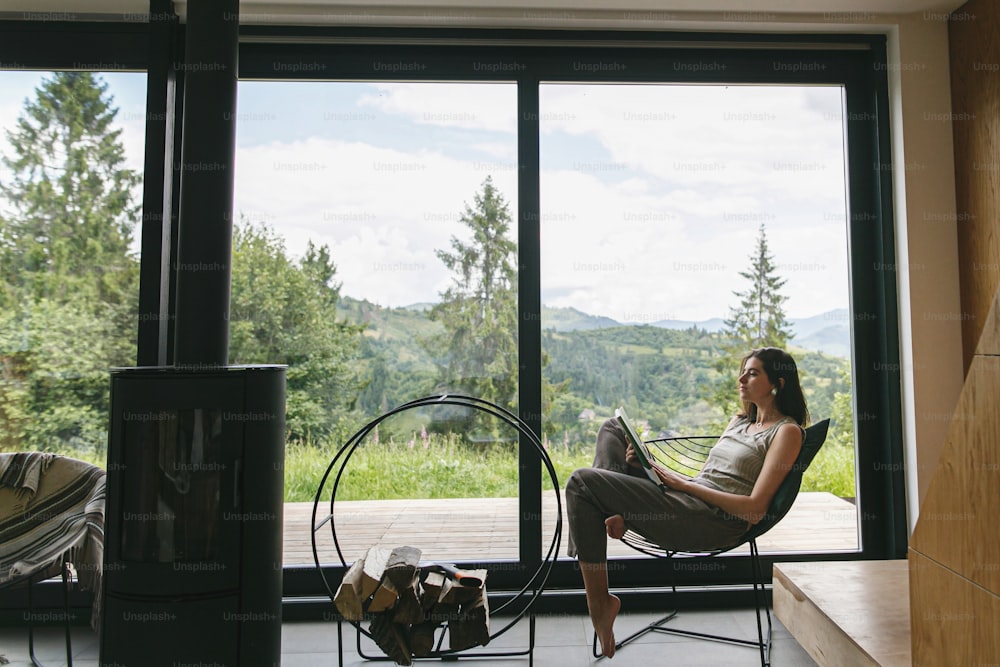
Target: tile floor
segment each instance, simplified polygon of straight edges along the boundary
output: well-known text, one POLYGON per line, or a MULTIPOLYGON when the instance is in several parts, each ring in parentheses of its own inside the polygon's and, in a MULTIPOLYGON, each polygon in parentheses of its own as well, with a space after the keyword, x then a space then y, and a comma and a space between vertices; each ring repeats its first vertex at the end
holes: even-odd
MULTIPOLYGON (((589 620, 585 615, 547 615, 537 617, 534 665, 541 667, 573 667, 600 664, 617 667, 665 665, 727 667, 731 665, 759 665, 759 656, 754 648, 696 640, 665 634, 650 634, 621 650, 611 662, 591 658, 591 636, 589 620)), ((285 623, 282 632, 282 667, 334 667, 338 665, 336 625, 324 622, 285 623)), ((753 638, 757 635, 753 610, 685 611, 672 623, 688 629, 753 638)), ((812 666, 816 664, 775 618, 771 658, 773 667, 812 666)), ((2 627, 0 631, 0 655, 10 661, 6 667, 29 667, 26 629, 2 627)), ((64 667, 66 663, 61 629, 45 628, 36 633, 36 655, 46 667, 64 667)), ((96 667, 98 663, 97 636, 87 628, 75 628, 73 638, 74 666, 79 667, 96 667)), ((508 647, 527 647, 528 622, 523 620, 492 642, 489 647, 501 651, 508 647)), ((615 626, 619 636, 624 636, 652 621, 656 615, 652 613, 623 613, 615 626)), ((389 665, 393 663, 366 661, 357 655, 353 628, 345 626, 344 666, 389 665)), ((457 662, 471 666, 508 667, 528 667, 528 657, 463 659, 457 662)), ((506 624, 505 618, 493 618, 494 631, 506 624)), ((414 664, 443 664, 437 661, 418 661, 414 664)), ((378 651, 372 646, 366 653, 374 654, 378 651)))

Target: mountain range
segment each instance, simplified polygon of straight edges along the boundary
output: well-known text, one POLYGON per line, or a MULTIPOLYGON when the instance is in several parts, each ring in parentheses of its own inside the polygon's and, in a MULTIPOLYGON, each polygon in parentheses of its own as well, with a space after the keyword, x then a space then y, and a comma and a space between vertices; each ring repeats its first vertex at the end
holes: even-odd
MULTIPOLYGON (((603 409, 626 401, 658 423, 689 427, 710 423, 712 408, 706 398, 718 373, 714 365, 721 354, 716 333, 725 326, 722 318, 694 321, 622 322, 568 308, 542 307, 542 342, 548 361, 543 371, 548 382, 563 387, 549 417, 551 423, 581 439, 579 416, 586 409, 603 409)), ((358 351, 366 383, 357 403, 365 410, 379 410, 437 390, 440 368, 427 344, 444 331, 442 323, 429 318, 430 303, 413 304, 407 307, 386 307, 341 295, 337 315, 350 323, 366 326, 358 351)), ((850 321, 846 310, 835 310, 816 316, 788 321, 794 335, 789 345, 796 360, 810 370, 803 378, 803 387, 816 414, 831 414, 837 393, 849 390, 843 378, 849 366, 850 321)))
MULTIPOLYGON (((835 309, 814 316, 803 318, 788 318, 792 335, 791 346, 821 352, 843 358, 850 358, 851 320, 848 309, 835 309)), ((651 322, 622 322, 609 317, 589 314, 573 308, 543 306, 541 316, 542 328, 562 332, 603 329, 632 325, 644 324, 671 330, 684 330, 695 328, 710 332, 718 332, 724 328, 724 319, 720 317, 697 321, 668 319, 651 322)), ((434 304, 418 303, 401 309, 406 311, 425 312, 434 304)))

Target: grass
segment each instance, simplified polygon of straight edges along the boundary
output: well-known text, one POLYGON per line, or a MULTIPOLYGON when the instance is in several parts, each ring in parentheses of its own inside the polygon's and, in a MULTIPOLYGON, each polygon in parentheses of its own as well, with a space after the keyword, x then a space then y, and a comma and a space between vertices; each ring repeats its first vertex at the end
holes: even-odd
POLYGON ((843 498, 855 498, 856 492, 854 470, 855 459, 854 448, 830 443, 820 449, 810 466, 803 476, 801 491, 824 491, 843 498))
MULTIPOLYGON (((516 497, 518 493, 518 453, 513 447, 478 447, 460 443, 457 438, 433 435, 410 442, 367 443, 354 451, 338 492, 339 500, 480 497, 516 497)), ((336 452, 336 448, 289 443, 285 449, 285 502, 313 501, 320 481, 336 452)), ((849 446, 827 446, 822 448, 803 478, 802 491, 825 491, 841 497, 855 497, 854 452, 849 446)), ((593 454, 588 451, 577 451, 560 446, 548 450, 561 490, 572 470, 591 465, 593 454)), ((104 452, 73 451, 60 453, 105 467, 104 452)), ((553 486, 543 469, 542 488, 549 489, 553 486)), ((331 479, 325 492, 330 491, 331 479)))
MULTIPOLYGON (((419 441, 412 448, 402 442, 360 447, 353 454, 337 497, 344 500, 378 498, 383 499, 475 497, 516 497, 518 490, 518 463, 516 450, 509 448, 478 449, 452 440, 446 443, 435 443, 432 435, 430 444, 425 449, 419 441)), ((821 448, 803 478, 802 491, 825 491, 841 497, 855 497, 854 450, 840 445, 821 448)), ((286 502, 313 500, 316 487, 335 452, 314 448, 290 446, 286 452, 286 502)), ((576 452, 559 447, 548 450, 561 490, 572 470, 592 465, 593 453, 586 451, 576 452)), ((552 488, 548 474, 543 472, 542 489, 552 488)))
MULTIPOLYGON (((518 493, 518 454, 515 448, 494 446, 480 447, 459 443, 457 439, 431 435, 426 446, 419 440, 411 446, 407 442, 360 446, 353 452, 337 494, 337 500, 480 497, 516 497, 518 493)), ((286 502, 313 501, 316 489, 335 452, 306 446, 290 446, 286 451, 286 475, 285 494, 286 502)), ((573 454, 567 451, 549 451, 560 487, 575 468, 591 465, 592 453, 573 454)), ((543 490, 553 487, 548 474, 543 474, 543 490)), ((326 492, 330 491, 332 480, 328 480, 326 492)))

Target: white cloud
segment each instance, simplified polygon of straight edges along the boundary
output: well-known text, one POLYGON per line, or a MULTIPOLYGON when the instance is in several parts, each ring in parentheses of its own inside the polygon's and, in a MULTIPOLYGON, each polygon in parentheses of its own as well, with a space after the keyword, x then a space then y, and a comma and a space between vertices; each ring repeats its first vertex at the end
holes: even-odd
POLYGON ((491 156, 499 160, 507 162, 511 166, 517 163, 517 148, 515 143, 511 142, 479 142, 471 144, 471 148, 491 156))
POLYGON ((741 247, 730 244, 715 244, 716 253, 706 254, 705 244, 692 235, 692 216, 670 205, 669 198, 650 196, 638 201, 622 188, 568 172, 543 174, 543 192, 547 192, 561 214, 548 225, 543 215, 542 240, 542 284, 545 291, 560 295, 548 305, 572 307, 622 320, 648 322, 664 319, 703 319, 722 314, 733 284, 725 275, 735 273, 736 259, 742 266, 741 247))
MULTIPOLYGON (((564 183, 556 174, 543 178, 543 199, 553 206, 578 207, 577 241, 588 238, 590 245, 574 248, 576 253, 612 251, 613 244, 601 241, 607 228, 632 239, 636 252, 646 261, 644 269, 623 268, 597 276, 602 264, 592 263, 595 275, 589 279, 578 275, 560 275, 552 265, 550 281, 592 283, 590 299, 604 304, 601 314, 622 318, 612 311, 625 305, 640 322, 662 313, 688 320, 724 315, 735 302, 732 291, 746 289, 739 272, 747 268, 761 222, 766 224, 770 249, 786 280, 787 310, 793 316, 810 315, 847 304, 846 228, 843 222, 843 138, 837 112, 841 103, 839 88, 822 89, 706 86, 556 85, 542 87, 543 128, 557 151, 566 143, 551 140, 559 132, 592 139, 607 152, 606 165, 645 175, 610 187, 564 183), (623 218, 649 221, 643 229, 629 229, 623 218)), ((570 290, 554 289, 562 305, 581 307, 570 290)), ((572 239, 561 238, 550 243, 561 248, 571 247, 572 239)), ((551 159, 543 140, 543 162, 551 159)))
MULTIPOLYGON (((824 95, 798 89, 653 86, 546 86, 542 93, 543 165, 552 156, 577 168, 545 168, 542 178, 542 285, 546 303, 636 322, 668 318, 699 319, 727 315, 735 291, 746 288, 738 272, 746 269, 761 221, 767 224, 771 250, 786 281, 789 315, 803 316, 846 305, 846 259, 841 165, 818 168, 841 160, 840 127, 823 117, 822 104, 839 105, 839 91, 824 95), (579 140, 555 140, 568 134, 579 140)), ((364 142, 315 137, 305 141, 267 144, 239 150, 237 208, 274 222, 297 254, 309 239, 331 246, 345 294, 392 306, 432 300, 448 285, 449 274, 433 252, 464 231, 457 219, 489 173, 507 197, 516 218, 514 141, 472 140, 465 151, 376 147, 364 142), (497 157, 496 161, 467 157, 478 152, 497 157)), ((423 125, 448 125, 493 130, 504 129, 499 111, 502 86, 482 85, 474 96, 452 84, 392 84, 362 98, 364 103, 423 125), (451 116, 438 112, 448 108, 465 110, 451 116)), ((406 132, 404 119, 396 131, 406 132)))
POLYGON ((541 92, 542 114, 544 129, 595 138, 609 153, 611 163, 619 163, 680 186, 712 185, 751 191, 783 179, 792 190, 806 196, 829 192, 829 179, 842 177, 842 139, 834 113, 840 102, 840 90, 832 87, 811 91, 808 99, 803 88, 741 86, 608 85, 559 85, 544 85, 541 92), (824 97, 831 108, 825 115, 814 108, 824 97))
POLYGON ((489 171, 474 169, 471 164, 431 151, 405 152, 352 142, 316 138, 287 144, 276 143, 238 150, 235 209, 271 225, 287 239, 290 252, 301 255, 308 240, 330 246, 344 294, 393 307, 433 300, 448 286, 449 274, 434 252, 434 248, 447 248, 453 235, 462 236, 464 229, 457 220, 489 174, 498 188, 505 193, 514 213, 515 170, 489 171))
POLYGON ((381 83, 372 85, 378 92, 363 95, 359 100, 359 106, 373 108, 384 113, 404 117, 418 124, 512 133, 516 131, 516 87, 509 83, 423 83, 381 83))
MULTIPOLYGON (((840 91, 835 88, 611 85, 589 86, 547 84, 542 87, 542 267, 545 302, 621 319, 644 321, 667 318, 700 319, 728 314, 762 221, 767 225, 770 248, 786 281, 789 314, 800 317, 847 305, 847 263, 840 91)), ((308 240, 330 245, 345 294, 395 306, 436 299, 450 278, 434 251, 465 231, 457 220, 488 174, 506 196, 516 223, 516 96, 512 84, 395 83, 364 86, 359 97, 337 103, 375 110, 389 128, 376 145, 369 138, 333 136, 345 123, 320 124, 309 139, 264 141, 238 150, 235 208, 249 219, 269 224, 285 238, 292 254, 302 253, 308 240), (462 131, 441 140, 438 132, 462 131)), ((144 84, 141 76, 130 82, 112 81, 130 167, 141 170, 144 132, 144 84)), ((10 128, 42 74, 5 73, 0 123, 10 128)), ((241 114, 264 113, 271 94, 241 98, 241 114)), ((315 95, 318 84, 291 86, 272 84, 281 95, 315 95)))

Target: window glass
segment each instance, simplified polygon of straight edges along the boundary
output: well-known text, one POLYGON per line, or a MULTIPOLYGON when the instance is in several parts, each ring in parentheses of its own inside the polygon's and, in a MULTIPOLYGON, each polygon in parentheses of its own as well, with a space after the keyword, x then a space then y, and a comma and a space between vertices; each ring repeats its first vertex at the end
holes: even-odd
MULTIPOLYGON (((553 406, 548 435, 552 448, 589 466, 598 427, 620 405, 643 424, 645 438, 720 433, 739 406, 736 378, 740 358, 752 348, 771 345, 787 348, 796 360, 813 420, 834 417, 834 430, 809 472, 791 516, 760 540, 762 550, 853 550, 858 548, 851 383, 851 329, 842 88, 834 86, 666 85, 550 84, 541 87, 541 270, 544 373, 553 406)), ((636 552, 613 542, 621 555, 636 552)))
POLYGON ((59 452, 105 466, 109 401, 108 368, 135 364, 136 346, 142 176, 144 153, 146 74, 140 73, 1 71, 0 80, 0 206, 0 449, 59 452))
MULTIPOLYGON (((321 474, 341 445, 368 421, 407 401, 437 393, 461 393, 484 398, 516 412, 517 387, 516 91, 513 84, 296 82, 243 81, 239 84, 238 141, 230 353, 233 363, 288 363, 288 447, 286 451, 286 527, 307 523, 321 474)), ((501 520, 517 526, 517 432, 482 414, 452 407, 406 411, 379 425, 354 452, 337 492, 337 524, 360 521, 371 530, 338 530, 338 535, 361 535, 345 556, 352 561, 373 544, 372 529, 388 544, 433 548, 443 525, 463 525, 469 531, 501 520)), ((298 550, 286 540, 285 564, 313 563, 309 544, 298 550)), ((486 557, 518 557, 516 537, 486 557)), ((453 560, 484 556, 474 544, 474 553, 424 554, 453 560)), ((332 540, 326 539, 323 559, 335 563, 332 540)))

